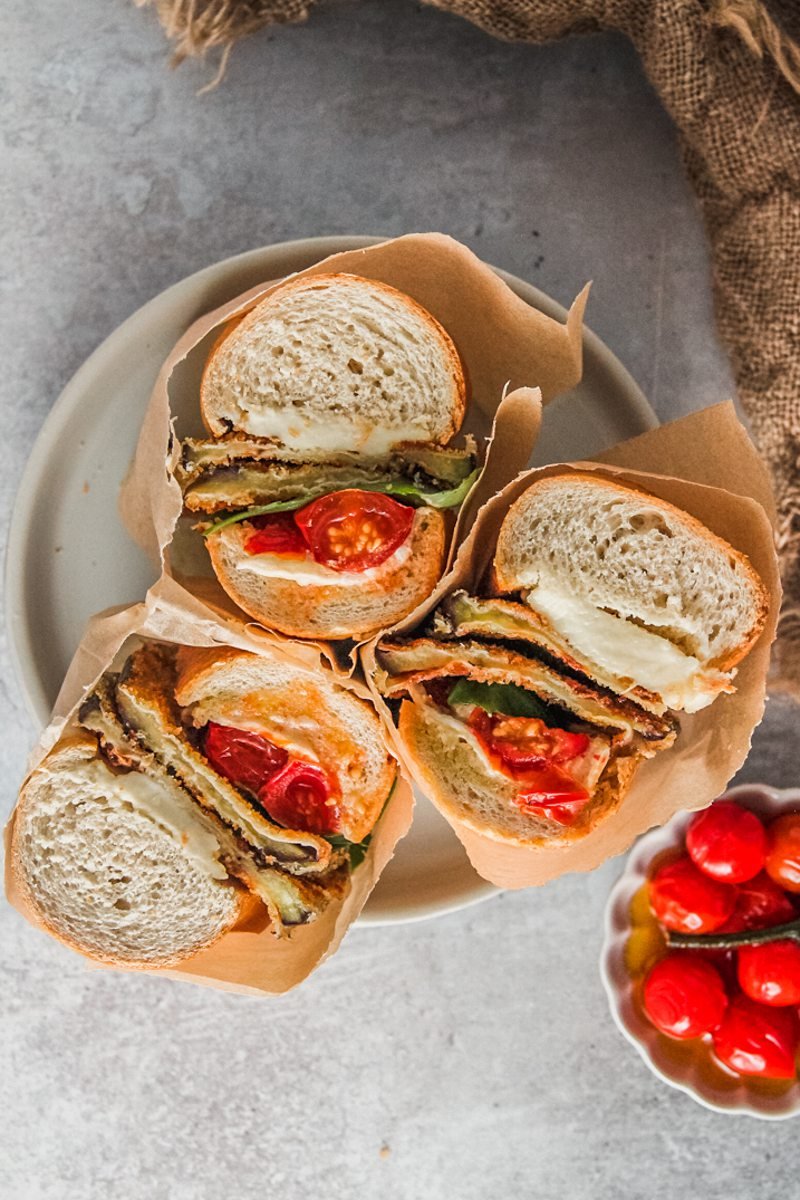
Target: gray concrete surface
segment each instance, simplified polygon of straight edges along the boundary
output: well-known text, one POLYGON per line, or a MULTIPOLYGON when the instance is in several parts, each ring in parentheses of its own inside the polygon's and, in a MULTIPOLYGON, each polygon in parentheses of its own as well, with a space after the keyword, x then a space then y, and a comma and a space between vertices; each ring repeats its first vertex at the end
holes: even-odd
MULTIPOLYGON (((588 276, 595 280, 588 321, 622 358, 665 420, 729 395, 731 374, 714 336, 703 235, 669 124, 626 42, 597 36, 540 49, 499 45, 461 22, 403 0, 328 3, 307 26, 255 37, 235 53, 222 88, 198 98, 210 69, 191 64, 172 74, 154 18, 121 0, 6 0, 2 49, 3 211, 0 246, 3 305, 2 508, 7 514, 26 457, 53 399, 90 350, 137 306, 168 284, 213 260, 263 242, 321 233, 443 229, 567 303, 588 276)), ((258 1197, 411 1200, 663 1200, 679 1193, 729 1200, 788 1200, 796 1191, 796 1128, 714 1116, 656 1081, 612 1026, 597 974, 603 904, 621 863, 612 862, 588 878, 565 878, 540 892, 504 895, 471 911, 414 926, 352 931, 339 954, 299 991, 277 1002, 256 1002, 151 979, 92 971, 2 907, 0 918, 2 1080, 0 1084, 0 1194, 10 1200, 258 1197)), ((742 777, 797 784, 796 708, 773 700, 742 777)), ((4 811, 8 811, 33 737, 3 645, 0 754, 4 811)))

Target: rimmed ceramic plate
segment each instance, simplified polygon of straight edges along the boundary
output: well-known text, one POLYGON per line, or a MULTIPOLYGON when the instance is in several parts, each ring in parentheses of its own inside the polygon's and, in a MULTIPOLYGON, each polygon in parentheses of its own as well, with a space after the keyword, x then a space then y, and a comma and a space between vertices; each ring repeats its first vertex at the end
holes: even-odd
MULTIPOLYGON (((311 238, 260 248, 212 265, 167 289, 136 312, 102 343, 69 382, 45 422, 29 460, 16 499, 6 561, 7 619, 12 657, 26 700, 37 724, 45 723, 88 616, 107 607, 139 600, 154 581, 153 568, 123 528, 117 514, 117 491, 134 451, 140 423, 160 366, 179 336, 198 317, 257 284, 301 270, 331 254, 372 244, 382 239, 362 237, 311 238)), ((452 911, 494 895, 494 889, 475 874, 450 827, 424 798, 420 798, 412 829, 384 873, 360 921, 375 924, 410 921, 452 911)), ((655 416, 634 381, 599 339, 587 331, 584 338, 584 376, 580 386, 548 408, 535 463, 586 457, 655 426, 655 416)), ((498 272, 525 301, 559 320, 566 320, 565 310, 534 287, 503 272, 498 272)))
MULTIPOLYGON (((768 1094, 749 1085, 747 1081, 724 1072, 711 1076, 698 1069, 697 1062, 676 1051, 680 1044, 659 1034, 635 1002, 632 983, 625 961, 625 948, 631 933, 630 905, 637 891, 644 885, 654 858, 663 851, 681 845, 694 813, 681 811, 664 826, 652 830, 639 839, 628 858, 623 872, 610 894, 605 913, 605 934, 600 963, 600 971, 613 1019, 621 1032, 636 1049, 653 1074, 670 1086, 684 1092, 701 1105, 716 1112, 732 1115, 745 1115, 766 1120, 781 1120, 800 1115, 800 1081, 780 1093, 768 1094)), ((800 789, 775 789, 766 785, 749 784, 732 787, 721 798, 733 800, 768 820, 790 810, 800 809, 800 789)))

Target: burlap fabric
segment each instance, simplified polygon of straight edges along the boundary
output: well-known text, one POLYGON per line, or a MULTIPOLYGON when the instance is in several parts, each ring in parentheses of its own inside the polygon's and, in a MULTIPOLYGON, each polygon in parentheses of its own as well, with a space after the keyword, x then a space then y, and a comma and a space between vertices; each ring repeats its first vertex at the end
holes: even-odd
MULTIPOLYGON (((800 694, 800 97, 800 2, 794 0, 625 0, 427 0, 436 7, 459 14, 500 38, 542 43, 571 33, 618 29, 630 37, 640 53, 645 70, 678 127, 686 167, 698 197, 712 246, 714 292, 720 332, 730 353, 743 406, 749 415, 754 438, 773 471, 779 516, 777 535, 786 595, 774 662, 774 685, 800 694)), ((220 72, 235 40, 267 24, 303 21, 317 0, 136 0, 155 4, 166 30, 176 43, 176 60, 220 47, 220 72)))

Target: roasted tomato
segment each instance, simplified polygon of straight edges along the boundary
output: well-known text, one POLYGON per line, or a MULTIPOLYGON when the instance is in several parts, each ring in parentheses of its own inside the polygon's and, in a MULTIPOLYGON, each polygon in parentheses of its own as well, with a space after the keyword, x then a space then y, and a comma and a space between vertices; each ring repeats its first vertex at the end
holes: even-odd
POLYGON ((790 813, 776 819, 767 827, 767 839, 766 871, 771 878, 784 889, 793 893, 800 893, 800 813, 790 813))
POLYGON ((294 514, 294 519, 302 533, 315 561, 338 571, 362 571, 380 565, 390 558, 409 536, 414 518, 414 509, 380 493, 353 489, 345 489, 322 496, 294 514))
POLYGON ((565 826, 573 823, 590 798, 589 792, 570 777, 563 765, 585 753, 590 741, 587 735, 549 727, 541 719, 488 714, 481 707, 474 707, 468 722, 488 754, 509 776, 519 781, 522 786, 514 801, 524 813, 543 816, 565 826))
POLYGON ((767 1005, 779 1007, 800 1005, 800 946, 793 940, 786 939, 758 945, 740 947, 738 954, 738 978, 743 991, 752 999, 767 1005))
POLYGON ((257 795, 267 781, 289 761, 287 752, 259 734, 211 722, 206 727, 203 739, 204 753, 213 767, 230 782, 257 795))
POLYGON ((520 775, 533 768, 551 764, 564 764, 584 753, 589 745, 588 735, 550 727, 537 718, 491 715, 476 706, 467 721, 489 754, 497 757, 511 775, 520 775))
POLYGON ((274 820, 287 827, 317 834, 334 833, 339 832, 341 815, 339 805, 329 776, 317 765, 299 760, 292 760, 269 778, 259 792, 259 801, 274 820))
POLYGON ((796 1057, 798 1046, 798 1018, 793 1009, 768 1008, 743 995, 737 995, 731 1001, 720 1026, 713 1034, 714 1053, 723 1064, 738 1074, 777 1079, 793 1079, 796 1074, 796 1057))
POLYGON ((666 928, 684 933, 709 933, 720 928, 732 915, 736 900, 736 888, 720 883, 699 871, 687 855, 682 857, 658 869, 651 879, 649 886, 650 905, 655 916, 666 928))
POLYGON ((489 735, 494 751, 512 772, 523 771, 549 763, 565 763, 585 753, 589 745, 589 737, 583 733, 575 733, 548 726, 540 719, 497 715, 490 718, 491 724, 489 735))
POLYGON ((755 814, 730 801, 718 801, 709 808, 697 814, 690 823, 686 837, 686 844, 689 855, 697 867, 712 878, 728 883, 742 883, 755 877, 764 867, 767 842, 764 826, 755 814))
POLYGON ((261 554, 269 554, 299 556, 306 556, 308 549, 303 535, 296 523, 292 512, 284 512, 264 515, 250 519, 249 523, 255 530, 244 543, 245 552, 252 555, 261 554))
POLYGON ((557 767, 546 766, 538 768, 532 768, 521 777, 525 785, 513 800, 524 813, 543 816, 565 826, 572 825, 591 798, 589 792, 574 781, 557 767))
POLYGON ((732 916, 717 932, 736 932, 761 929, 789 922, 795 919, 797 913, 789 897, 764 871, 754 878, 738 885, 736 889, 736 903, 732 916))
POLYGON ((646 978, 643 993, 644 1008, 649 1018, 660 1032, 679 1039, 691 1039, 716 1029, 722 1021, 729 1000, 720 973, 709 963, 684 952, 672 952, 656 963, 646 978))

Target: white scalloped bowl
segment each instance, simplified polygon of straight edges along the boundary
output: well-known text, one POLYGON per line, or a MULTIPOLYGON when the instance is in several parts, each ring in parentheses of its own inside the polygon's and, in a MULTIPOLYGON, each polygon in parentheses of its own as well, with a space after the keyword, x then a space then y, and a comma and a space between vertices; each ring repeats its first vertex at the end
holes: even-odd
MULTIPOLYGON (((686 1050, 688 1043, 681 1043, 660 1034, 644 1015, 635 1001, 633 984, 625 962, 625 948, 631 931, 630 902, 646 880, 653 857, 681 843, 693 813, 685 812, 676 815, 667 825, 649 832, 638 841, 628 857, 623 873, 610 894, 605 913, 605 933, 600 968, 612 1015, 618 1027, 654 1074, 669 1085, 684 1092, 705 1107, 725 1114, 750 1116, 766 1120, 781 1120, 800 1114, 800 1081, 781 1093, 767 1093, 722 1068, 711 1077, 707 1077, 686 1050)), ((732 799, 768 819, 792 809, 800 810, 800 788, 780 790, 755 783, 731 788, 721 798, 732 799)))

